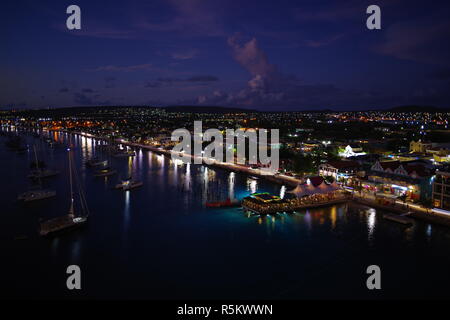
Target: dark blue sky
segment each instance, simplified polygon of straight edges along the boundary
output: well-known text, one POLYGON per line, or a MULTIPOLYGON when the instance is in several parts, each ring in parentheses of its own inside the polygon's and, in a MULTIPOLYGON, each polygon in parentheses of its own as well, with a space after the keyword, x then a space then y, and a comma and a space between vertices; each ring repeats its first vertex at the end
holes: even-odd
POLYGON ((249 107, 264 110, 304 110, 329 108, 339 110, 382 108, 408 104, 450 106, 450 6, 448 1, 402 1, 398 0, 360 1, 300 1, 224 0, 78 1, 31 1, 17 0, 2 3, 0 14, 0 71, 0 107, 23 107, 101 105, 148 105, 189 104, 249 107), (66 30, 66 8, 72 4, 80 5, 82 16, 82 30, 66 30), (366 7, 371 4, 380 5, 382 12, 382 30, 366 29, 366 7))

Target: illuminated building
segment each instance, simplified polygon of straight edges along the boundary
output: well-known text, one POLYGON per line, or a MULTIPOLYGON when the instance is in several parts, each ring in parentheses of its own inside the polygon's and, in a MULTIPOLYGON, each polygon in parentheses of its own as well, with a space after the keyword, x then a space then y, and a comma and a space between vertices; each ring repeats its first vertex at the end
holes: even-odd
POLYGON ((347 182, 347 180, 355 176, 361 170, 361 166, 358 162, 354 161, 347 161, 341 160, 343 161, 331 161, 327 163, 319 165, 319 175, 327 177, 329 176, 333 177, 336 181, 341 182, 347 182))
POLYGON ((433 201, 432 203, 434 207, 446 210, 450 210, 450 172, 445 172, 437 171, 436 176, 433 182, 433 198, 432 196, 433 201))

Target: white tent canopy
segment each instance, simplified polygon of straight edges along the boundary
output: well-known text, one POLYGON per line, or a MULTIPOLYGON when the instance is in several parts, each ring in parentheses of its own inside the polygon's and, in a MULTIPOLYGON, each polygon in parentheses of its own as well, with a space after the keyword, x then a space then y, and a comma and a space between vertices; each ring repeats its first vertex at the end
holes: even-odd
POLYGON ((311 184, 298 184, 295 189, 287 192, 294 194, 299 198, 315 194, 324 194, 336 191, 340 189, 340 186, 335 182, 329 185, 323 182, 319 186, 315 187, 311 184))

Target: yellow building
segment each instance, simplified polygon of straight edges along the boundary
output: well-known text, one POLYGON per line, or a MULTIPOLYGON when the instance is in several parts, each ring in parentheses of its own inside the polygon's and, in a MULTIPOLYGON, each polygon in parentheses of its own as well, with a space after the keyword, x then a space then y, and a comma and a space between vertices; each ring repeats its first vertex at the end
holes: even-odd
POLYGON ((423 141, 419 139, 416 143, 416 141, 411 141, 410 144, 410 152, 417 153, 425 153, 427 149, 431 149, 432 147, 432 143, 430 142, 423 142, 423 141))

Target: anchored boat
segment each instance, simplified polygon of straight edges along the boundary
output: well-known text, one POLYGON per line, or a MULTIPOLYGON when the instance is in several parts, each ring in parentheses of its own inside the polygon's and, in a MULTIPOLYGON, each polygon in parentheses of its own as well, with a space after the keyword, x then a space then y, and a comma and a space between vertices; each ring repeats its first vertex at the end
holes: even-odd
POLYGON ((28 202, 40 200, 51 198, 56 196, 56 191, 50 190, 36 189, 38 190, 34 190, 28 191, 23 193, 18 196, 18 200, 21 201, 28 202))
POLYGON ((124 180, 123 179, 121 183, 117 184, 115 188, 117 189, 121 189, 125 191, 133 189, 139 187, 143 185, 143 182, 137 180, 133 180, 130 176, 130 178, 124 180))
POLYGON ((133 157, 137 154, 133 151, 129 151, 121 150, 117 152, 113 155, 113 156, 117 158, 132 157, 133 157))
POLYGON ((109 176, 113 175, 117 173, 117 171, 109 167, 105 167, 105 168, 99 170, 94 173, 94 176, 97 177, 102 177, 109 176))
POLYGON ((107 166, 108 164, 108 160, 100 160, 97 158, 93 158, 85 162, 85 165, 88 167, 107 166))
MULTIPOLYGON (((18 200, 21 201, 28 202, 46 199, 56 196, 56 191, 52 190, 46 190, 42 189, 42 183, 40 177, 40 175, 37 175, 39 186, 37 189, 31 190, 23 193, 18 196, 18 200)), ((34 147, 35 163, 37 168, 40 168, 37 156, 35 145, 34 147)))
POLYGON ((36 168, 32 170, 28 177, 32 179, 41 179, 55 176, 59 174, 59 171, 54 170, 50 169, 45 169, 38 160, 36 150, 34 146, 35 160, 36 168))
POLYGON ((89 211, 84 193, 80 182, 76 173, 76 169, 72 166, 72 159, 71 152, 69 149, 69 169, 70 191, 70 205, 68 214, 42 222, 40 225, 40 236, 47 236, 80 227, 86 223, 89 215, 89 211), (77 188, 77 192, 74 193, 73 180, 76 180, 77 188), (73 179, 72 171, 75 171, 75 179, 73 179), (75 198, 78 199, 76 207, 75 198), (79 215, 75 213, 79 211, 79 215))

